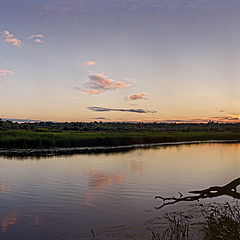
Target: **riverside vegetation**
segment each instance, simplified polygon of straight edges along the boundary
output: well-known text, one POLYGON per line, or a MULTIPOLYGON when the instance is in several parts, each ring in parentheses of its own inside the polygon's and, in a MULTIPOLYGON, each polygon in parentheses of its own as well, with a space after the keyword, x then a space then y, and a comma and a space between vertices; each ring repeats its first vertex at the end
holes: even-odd
POLYGON ((240 140, 240 123, 236 123, 232 124, 228 123, 224 124, 211 122, 205 124, 183 123, 109 123, 96 122, 88 123, 81 122, 63 123, 45 122, 29 123, 19 123, 8 121, 0 121, 0 149, 11 149, 58 148, 92 147, 99 146, 123 146, 135 144, 163 143, 168 142, 195 141, 218 140, 240 140))

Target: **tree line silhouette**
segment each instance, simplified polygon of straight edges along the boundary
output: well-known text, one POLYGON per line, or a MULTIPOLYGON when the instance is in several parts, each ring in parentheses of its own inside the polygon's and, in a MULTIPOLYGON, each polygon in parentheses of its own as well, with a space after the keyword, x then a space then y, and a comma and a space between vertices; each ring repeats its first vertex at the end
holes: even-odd
POLYGON ((206 132, 212 131, 216 132, 227 131, 240 131, 240 122, 232 123, 222 123, 211 121, 207 123, 173 123, 157 122, 149 123, 139 122, 135 123, 129 122, 103 122, 99 121, 89 122, 30 122, 24 122, 22 123, 10 121, 4 121, 0 119, 0 130, 24 130, 44 132, 49 131, 111 131, 117 131, 121 132, 126 131, 157 131, 166 132, 170 131, 172 132, 177 131, 184 132, 206 132))

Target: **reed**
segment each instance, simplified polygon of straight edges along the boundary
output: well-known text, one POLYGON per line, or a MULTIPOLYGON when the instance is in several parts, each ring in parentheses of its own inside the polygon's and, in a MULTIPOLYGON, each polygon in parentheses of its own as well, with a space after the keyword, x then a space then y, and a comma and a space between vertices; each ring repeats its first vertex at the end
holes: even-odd
POLYGON ((159 143, 168 142, 191 141, 220 140, 240 140, 240 132, 151 132, 153 131, 145 132, 79 132, 70 131, 54 132, 38 132, 23 130, 7 130, 3 131, 0 131, 0 148, 5 149, 43 148, 64 147, 81 147, 104 146, 115 146, 137 144, 159 143))

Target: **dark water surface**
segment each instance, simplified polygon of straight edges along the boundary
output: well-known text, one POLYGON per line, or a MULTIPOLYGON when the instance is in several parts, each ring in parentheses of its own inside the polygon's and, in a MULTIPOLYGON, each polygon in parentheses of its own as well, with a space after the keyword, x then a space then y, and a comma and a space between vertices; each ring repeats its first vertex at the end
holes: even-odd
MULTIPOLYGON (((240 176, 240 143, 206 143, 200 144, 172 146, 147 149, 140 149, 122 153, 101 154, 95 155, 91 154, 45 158, 7 159, 0 156, 0 240, 7 240, 21 239, 28 240, 94 239, 90 229, 93 229, 96 235, 105 233, 110 239, 122 239, 116 232, 131 228, 131 226, 142 226, 148 219, 160 213, 153 208, 158 204, 160 200, 154 200, 155 195, 172 196, 178 192, 186 193, 190 190, 200 189, 215 185, 223 185, 240 176)), ((167 207, 165 211, 185 207, 183 203, 167 207)), ((107 240, 106 236, 98 239, 107 240)), ((217 199, 223 201, 229 198, 217 199)))

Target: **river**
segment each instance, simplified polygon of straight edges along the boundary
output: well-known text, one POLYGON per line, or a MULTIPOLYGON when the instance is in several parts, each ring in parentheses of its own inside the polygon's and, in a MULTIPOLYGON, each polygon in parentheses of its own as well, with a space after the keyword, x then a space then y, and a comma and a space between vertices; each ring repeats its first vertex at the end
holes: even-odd
MULTIPOLYGON (((189 190, 201 189, 217 185, 223 185, 240 176, 240 143, 204 143, 197 144, 170 146, 162 146, 146 149, 135 149, 127 152, 68 155, 69 156, 12 158, 0 157, 0 240, 7 240, 62 240, 79 239, 83 240, 98 239, 123 239, 120 233, 125 233, 126 239, 132 239, 130 235, 142 228, 147 221, 160 213, 155 207, 160 204, 160 200, 154 200, 155 195, 168 196, 176 195, 180 192, 186 195, 189 190)), ((187 207, 187 203, 180 203, 166 207, 165 212, 187 207)), ((221 197, 216 201, 225 201, 231 198, 221 197)))

